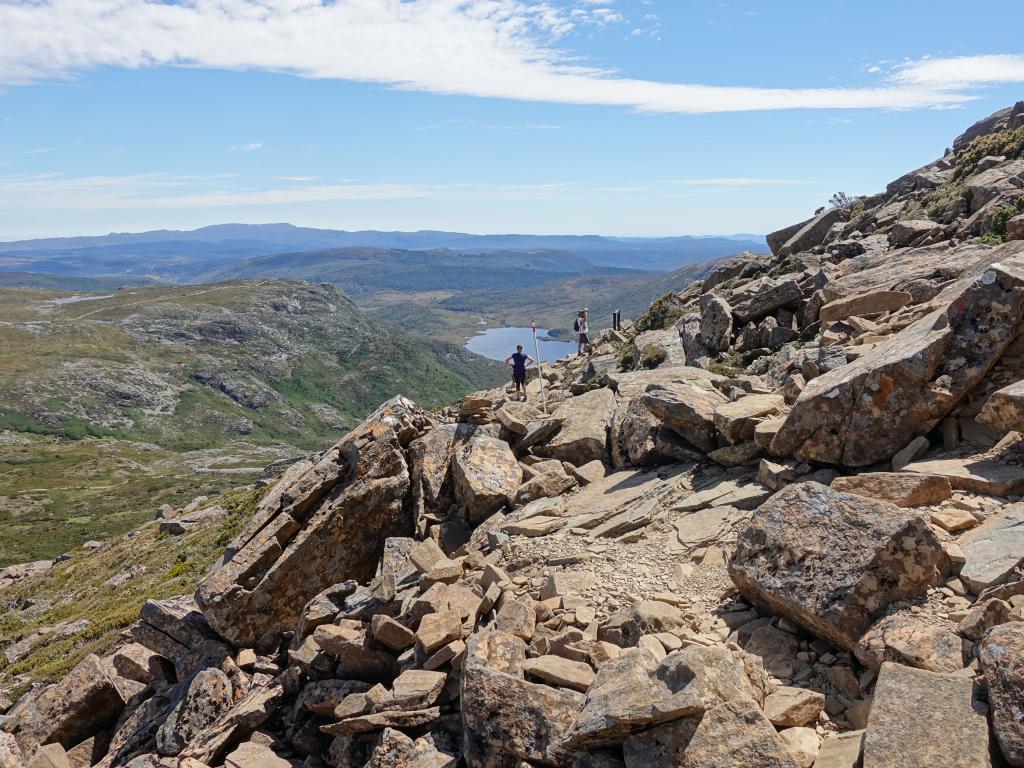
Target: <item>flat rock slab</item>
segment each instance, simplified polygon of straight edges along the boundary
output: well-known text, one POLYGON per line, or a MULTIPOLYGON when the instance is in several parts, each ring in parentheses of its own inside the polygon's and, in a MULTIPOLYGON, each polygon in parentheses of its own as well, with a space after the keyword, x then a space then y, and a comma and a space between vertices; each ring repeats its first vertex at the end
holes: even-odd
POLYGON ((982 494, 998 496, 1018 495, 1024 492, 1024 467, 1006 464, 992 459, 954 458, 915 462, 905 466, 903 471, 924 474, 939 475, 947 478, 954 489, 967 490, 982 494))
POLYGON ((535 537, 548 535, 561 529, 565 526, 567 521, 565 518, 542 515, 538 515, 516 522, 508 523, 503 526, 502 530, 511 535, 519 535, 529 537, 535 537))
POLYGON ((985 521, 982 525, 962 535, 959 542, 966 560, 960 574, 961 580, 976 593, 991 586, 1006 581, 1010 574, 1024 559, 1024 504, 1015 504, 985 521))
POLYGON ((949 480, 946 476, 909 472, 872 472, 853 476, 836 478, 830 485, 834 490, 887 501, 901 507, 912 507, 937 504, 952 497, 952 488, 949 480))
POLYGON ((607 432, 616 404, 614 395, 610 389, 600 388, 569 399, 559 405, 556 415, 563 419, 561 430, 544 445, 538 446, 533 451, 538 455, 570 462, 575 466, 581 466, 593 460, 605 460, 607 456, 607 432))
POLYGON ((876 686, 864 742, 863 768, 920 768, 924 766, 942 766, 946 768, 991 768, 988 726, 986 716, 972 707, 973 681, 960 676, 917 670, 888 662, 882 665, 876 686))
POLYGON ((595 674, 589 664, 551 655, 546 655, 529 659, 524 663, 524 671, 529 675, 557 686, 561 686, 585 693, 593 681, 595 674))
POLYGON ((852 731, 852 732, 833 734, 823 740, 814 764, 814 768, 860 768, 864 734, 864 730, 852 731))
POLYGON ((729 565, 729 573, 742 595, 766 612, 780 614, 850 651, 877 617, 894 601, 923 594, 931 584, 943 550, 925 518, 885 502, 839 492, 811 481, 785 487, 760 507, 746 530, 739 536, 735 553, 729 565))
POLYGON ((852 316, 862 317, 866 315, 881 313, 898 309, 910 303, 913 298, 911 294, 903 291, 876 291, 867 293, 857 294, 832 301, 825 304, 820 310, 819 319, 824 323, 842 320, 852 316))

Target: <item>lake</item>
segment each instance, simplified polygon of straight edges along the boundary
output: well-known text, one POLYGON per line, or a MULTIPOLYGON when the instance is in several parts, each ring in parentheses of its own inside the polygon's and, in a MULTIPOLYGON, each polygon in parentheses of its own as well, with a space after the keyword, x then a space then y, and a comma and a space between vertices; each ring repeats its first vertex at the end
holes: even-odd
MULTIPOLYGON (((503 327, 501 328, 489 328, 470 339, 465 346, 470 351, 495 360, 504 360, 514 352, 517 344, 523 345, 524 349, 532 358, 536 355, 531 327, 503 327)), ((542 362, 552 362, 563 356, 576 353, 576 343, 572 341, 546 340, 548 330, 538 328, 537 333, 542 362)))

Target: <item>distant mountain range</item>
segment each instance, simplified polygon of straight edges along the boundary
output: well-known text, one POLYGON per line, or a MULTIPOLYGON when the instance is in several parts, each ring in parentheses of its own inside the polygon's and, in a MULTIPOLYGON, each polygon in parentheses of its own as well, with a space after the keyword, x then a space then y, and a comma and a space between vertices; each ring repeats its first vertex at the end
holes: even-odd
POLYGON ((425 252, 420 258, 427 262, 444 252, 481 255, 508 252, 526 253, 540 251, 560 254, 566 265, 555 270, 571 274, 581 274, 581 258, 588 266, 662 272, 745 250, 765 251, 765 240, 757 235, 710 237, 618 238, 593 235, 481 235, 427 230, 415 232, 347 231, 298 227, 288 224, 222 224, 189 231, 162 230, 139 233, 114 233, 102 236, 39 239, 0 243, 0 271, 70 276, 147 278, 169 282, 193 282, 209 274, 227 274, 231 265, 262 256, 354 248, 425 252))

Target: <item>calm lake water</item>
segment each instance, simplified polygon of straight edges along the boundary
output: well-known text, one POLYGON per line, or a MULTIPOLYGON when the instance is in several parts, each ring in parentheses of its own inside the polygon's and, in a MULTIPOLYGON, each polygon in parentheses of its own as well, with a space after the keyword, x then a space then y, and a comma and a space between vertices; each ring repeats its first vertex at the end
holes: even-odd
MULTIPOLYGON (((470 351, 495 360, 503 360, 515 351, 517 343, 523 345, 525 351, 532 357, 536 357, 532 332, 529 327, 505 327, 487 329, 469 340, 465 346, 470 351)), ((540 342, 541 362, 552 362, 568 354, 576 354, 576 342, 545 340, 548 330, 538 328, 537 335, 540 342)))

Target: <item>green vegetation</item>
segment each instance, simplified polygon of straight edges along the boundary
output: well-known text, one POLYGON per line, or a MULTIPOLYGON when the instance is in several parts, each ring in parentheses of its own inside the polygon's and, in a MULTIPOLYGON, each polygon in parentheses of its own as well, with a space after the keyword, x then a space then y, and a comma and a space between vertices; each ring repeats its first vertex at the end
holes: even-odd
MULTIPOLYGON (((5 533, 0 539, 0 567, 16 563, 55 558, 88 540, 108 540, 153 519, 155 511, 163 502, 180 508, 199 495, 215 496, 223 491, 252 481, 265 466, 283 455, 276 449, 237 443, 217 451, 178 453, 149 444, 124 441, 113 438, 73 440, 40 435, 0 433, 0 523, 5 533)), ((286 455, 296 455, 293 448, 286 455)))
POLYGON ((0 645, 6 647, 33 634, 37 630, 83 619, 92 622, 86 629, 56 640, 39 639, 26 656, 10 665, 0 656, 0 672, 6 679, 24 673, 37 682, 52 682, 65 675, 85 654, 106 654, 117 644, 119 633, 135 621, 145 600, 191 593, 222 552, 225 545, 238 533, 252 513, 260 494, 251 487, 227 492, 219 501, 229 513, 225 520, 176 538, 159 534, 156 522, 143 526, 136 535, 122 537, 95 551, 79 550, 47 572, 5 590, 4 597, 7 605, 30 605, 23 610, 8 610, 0 616, 0 645), (116 587, 104 586, 105 581, 133 569, 139 575, 116 587))
POLYGON ((335 287, 270 280, 258 282, 133 288, 85 301, 54 303, 63 294, 31 289, 0 289, 0 519, 8 527, 0 546, 0 565, 54 557, 89 539, 108 539, 149 520, 160 503, 182 506, 197 495, 208 495, 250 480, 268 463, 326 447, 383 401, 401 392, 426 406, 442 406, 504 377, 502 367, 450 344, 429 342, 395 333, 370 320, 335 287))
POLYGON ((683 310, 675 293, 673 292, 661 296, 653 301, 646 312, 641 315, 636 322, 636 326, 639 331, 662 330, 676 323, 683 316, 683 310))
POLYGON ((666 360, 668 355, 667 350, 660 346, 655 344, 650 344, 644 348, 639 361, 641 367, 647 369, 653 369, 657 367, 666 360))
POLYGON ((954 180, 960 180, 975 174, 981 160, 988 156, 1004 156, 1008 160, 1016 159, 1024 155, 1024 125, 1012 130, 1001 131, 977 137, 964 149, 957 154, 954 180))
POLYGON ((631 341, 621 347, 618 354, 618 363, 620 370, 626 371, 630 371, 636 368, 637 364, 637 349, 634 342, 631 341))

